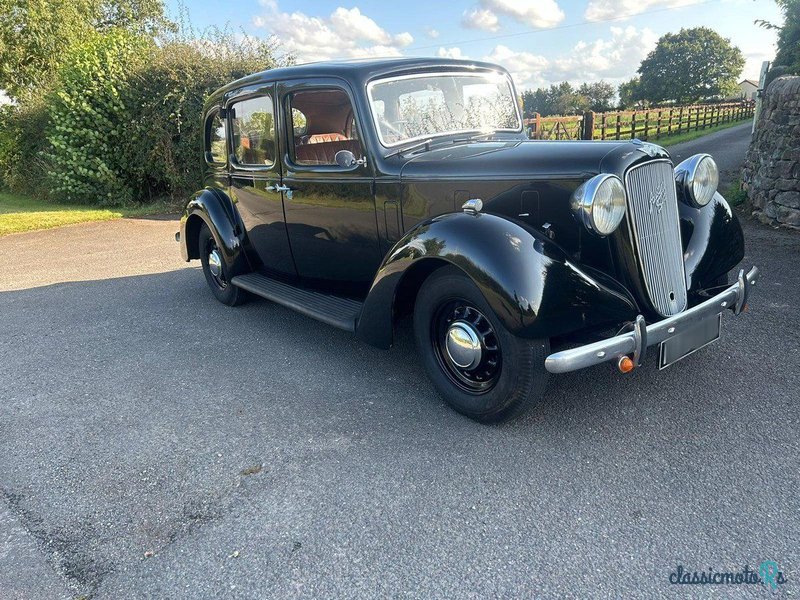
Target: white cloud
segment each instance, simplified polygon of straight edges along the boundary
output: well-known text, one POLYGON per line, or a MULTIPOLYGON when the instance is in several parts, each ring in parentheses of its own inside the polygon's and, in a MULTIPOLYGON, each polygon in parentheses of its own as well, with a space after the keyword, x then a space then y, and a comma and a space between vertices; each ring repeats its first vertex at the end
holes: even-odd
POLYGON ((692 5, 705 0, 590 0, 583 16, 590 21, 595 21, 626 17, 639 14, 651 10, 661 8, 672 8, 692 5))
POLYGON ((744 43, 738 45, 743 53, 745 60, 745 65, 738 81, 746 78, 758 81, 763 61, 773 61, 776 53, 777 31, 764 29, 759 28, 752 33, 744 43))
POLYGON ((440 47, 437 54, 441 58, 466 59, 468 57, 462 53, 461 49, 457 47, 449 47, 451 48, 440 47))
POLYGON ((253 18, 254 24, 279 37, 284 50, 295 55, 300 62, 340 58, 356 58, 372 56, 396 56, 401 54, 400 49, 409 46, 414 40, 413 36, 407 32, 392 34, 381 27, 372 19, 363 13, 356 7, 349 9, 339 7, 327 18, 307 15, 298 11, 290 13, 280 11, 276 0, 261 0, 261 4, 267 9, 267 14, 253 18))
POLYGON ((497 15, 490 10, 476 7, 464 12, 462 16, 462 25, 468 28, 479 29, 493 32, 499 30, 499 21, 497 15))
POLYGON ((615 84, 634 76, 641 61, 655 47, 658 37, 652 30, 645 28, 640 30, 630 26, 628 27, 610 27, 610 37, 597 39, 589 42, 581 41, 568 53, 549 59, 544 56, 522 51, 515 51, 500 44, 484 59, 502 65, 511 72, 517 86, 520 90, 545 86, 563 81, 568 81, 575 84, 603 79, 615 84))
POLYGON ((543 56, 523 51, 515 51, 503 45, 497 45, 490 54, 485 57, 486 61, 501 65, 509 71, 519 90, 535 87, 541 87, 547 83, 543 77, 543 73, 550 62, 543 56))
POLYGON ((427 28, 426 27, 425 32, 428 37, 432 39, 435 39, 439 37, 440 33, 437 29, 431 28, 427 28))
POLYGON ((402 47, 406 47, 413 43, 414 39, 410 33, 406 32, 401 32, 403 33, 398 34, 393 37, 393 41, 395 45, 402 47))
POLYGON ((614 82, 620 82, 635 75, 640 63, 656 45, 658 37, 650 28, 637 29, 633 26, 623 27, 610 27, 611 38, 597 39, 591 42, 579 42, 569 55, 554 59, 545 76, 554 81, 564 80, 578 82, 604 79, 614 82))
POLYGON ((563 21, 566 15, 555 0, 481 0, 481 5, 485 8, 500 14, 508 16, 521 23, 538 28, 551 27, 563 21))

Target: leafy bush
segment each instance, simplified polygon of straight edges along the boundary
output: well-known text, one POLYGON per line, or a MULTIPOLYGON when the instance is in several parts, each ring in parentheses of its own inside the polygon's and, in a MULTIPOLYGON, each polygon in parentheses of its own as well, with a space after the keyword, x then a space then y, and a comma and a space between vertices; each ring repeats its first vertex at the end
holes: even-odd
POLYGON ((46 105, 41 99, 33 99, 21 105, 7 105, 0 107, 0 186, 15 192, 44 197, 49 196, 49 189, 45 181, 47 170, 47 163, 42 153, 48 148, 47 140, 43 134, 47 126, 49 117, 46 105))
POLYGON ((202 39, 178 34, 157 44, 150 38, 119 29, 97 34, 72 48, 59 69, 57 90, 49 96, 47 137, 50 147, 44 154, 49 162, 47 182, 54 198, 74 202, 107 205, 121 205, 169 197, 182 199, 202 185, 202 109, 206 98, 212 91, 234 79, 275 65, 274 44, 268 41, 239 38, 224 30, 209 30, 202 39))
POLYGON ((132 142, 125 146, 125 162, 129 169, 130 181, 136 200, 147 201, 165 196, 183 198, 202 186, 203 148, 201 115, 204 103, 209 94, 223 85, 248 74, 275 66, 274 46, 271 42, 247 38, 239 39, 225 30, 211 29, 200 38, 187 38, 183 33, 165 41, 151 52, 145 64, 133 75, 129 98, 132 108, 129 138, 132 142))
POLYGON ((59 69, 59 86, 49 101, 49 122, 47 139, 51 146, 47 156, 50 163, 47 179, 52 195, 71 202, 98 204, 123 204, 131 202, 135 198, 124 156, 124 147, 132 142, 129 131, 132 112, 130 74, 152 48, 152 42, 143 37, 121 30, 113 30, 107 33, 90 35, 87 40, 73 47, 59 69))

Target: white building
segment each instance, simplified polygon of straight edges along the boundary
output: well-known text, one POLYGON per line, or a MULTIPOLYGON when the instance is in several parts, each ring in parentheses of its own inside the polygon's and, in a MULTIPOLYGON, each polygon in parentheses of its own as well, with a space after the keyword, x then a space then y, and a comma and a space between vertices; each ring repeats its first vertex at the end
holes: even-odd
POLYGON ((745 79, 738 83, 739 92, 738 97, 741 99, 751 100, 755 100, 757 96, 758 82, 751 80, 745 79))

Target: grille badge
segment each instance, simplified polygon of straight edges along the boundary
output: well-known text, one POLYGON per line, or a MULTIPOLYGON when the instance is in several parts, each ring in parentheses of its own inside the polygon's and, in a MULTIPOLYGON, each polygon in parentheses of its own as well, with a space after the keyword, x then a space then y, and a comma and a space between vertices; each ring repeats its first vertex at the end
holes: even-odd
POLYGON ((666 190, 663 182, 660 182, 652 195, 649 200, 649 209, 651 214, 655 208, 656 212, 660 213, 663 207, 666 200, 666 190))

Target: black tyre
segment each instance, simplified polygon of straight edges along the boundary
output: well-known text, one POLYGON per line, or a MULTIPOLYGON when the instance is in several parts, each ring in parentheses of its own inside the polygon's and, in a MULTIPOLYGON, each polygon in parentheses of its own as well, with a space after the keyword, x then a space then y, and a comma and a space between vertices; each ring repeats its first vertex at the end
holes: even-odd
POLYGON ((483 423, 498 422, 516 417, 538 403, 546 389, 548 374, 544 367, 544 361, 549 351, 549 340, 527 340, 512 335, 500 322, 473 281, 456 267, 444 267, 434 272, 424 283, 417 296, 414 313, 414 332, 420 357, 431 380, 444 400, 460 413, 483 423))
POLYGON ((229 269, 224 259, 222 252, 218 247, 214 238, 208 226, 204 224, 199 233, 198 240, 199 252, 204 274, 209 287, 217 299, 224 304, 234 306, 242 303, 247 300, 247 292, 231 284, 229 269))

